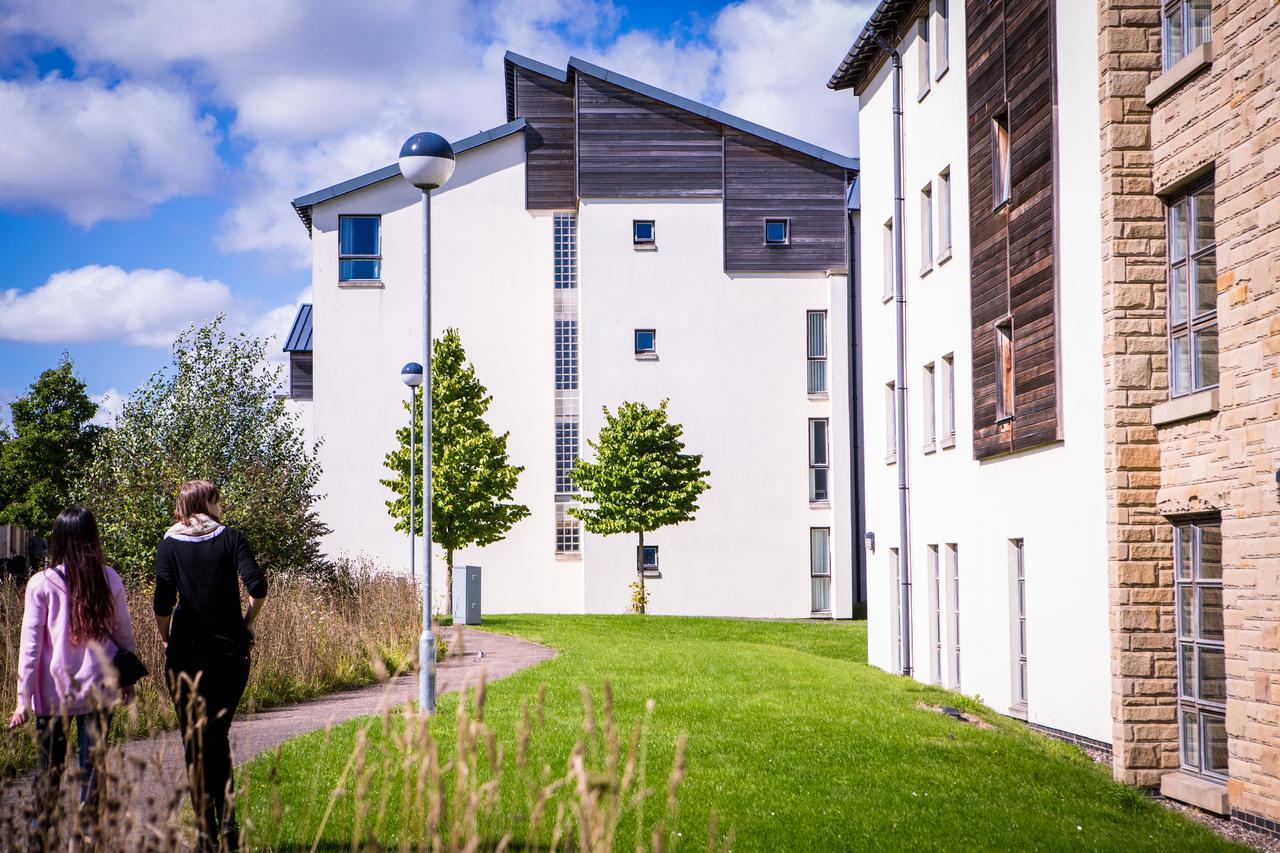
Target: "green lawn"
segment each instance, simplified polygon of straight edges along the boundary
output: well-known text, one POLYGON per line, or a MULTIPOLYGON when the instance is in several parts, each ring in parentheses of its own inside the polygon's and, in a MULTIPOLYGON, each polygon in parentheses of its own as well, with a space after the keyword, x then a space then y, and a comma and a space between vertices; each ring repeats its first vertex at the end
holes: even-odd
MULTIPOLYGON (((508 616, 487 618, 484 627, 541 641, 560 650, 558 658, 491 685, 485 717, 511 756, 520 706, 546 684, 546 728, 537 736, 539 753, 559 772, 582 731, 581 685, 590 685, 598 706, 602 683, 612 683, 620 726, 628 731, 650 697, 657 702, 649 739, 648 783, 663 793, 678 735, 689 733, 688 772, 680 799, 681 848, 704 850, 711 809, 735 832, 734 850, 986 849, 1179 850, 1238 849, 1121 785, 1076 749, 1043 737, 962 697, 867 667, 865 623, 762 622, 689 618, 508 616), (986 730, 918 707, 922 704, 952 704, 980 714, 995 727, 986 730)), ((310 848, 330 794, 353 751, 357 729, 368 729, 371 757, 391 748, 398 722, 367 719, 291 741, 278 759, 264 755, 242 771, 243 812, 258 845, 310 848)), ((349 781, 326 826, 323 846, 350 847, 355 809, 349 781)), ((380 843, 399 843, 397 783, 391 782, 380 843)), ((451 743, 456 697, 444 698, 434 729, 442 744, 451 743)), ((380 778, 372 773, 363 800, 379 811, 380 778)))

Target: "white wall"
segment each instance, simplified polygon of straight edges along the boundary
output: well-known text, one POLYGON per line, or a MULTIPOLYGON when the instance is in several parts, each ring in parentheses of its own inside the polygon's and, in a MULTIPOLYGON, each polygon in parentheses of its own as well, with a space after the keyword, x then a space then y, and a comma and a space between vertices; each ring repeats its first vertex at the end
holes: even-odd
MULTIPOLYGON (((579 215, 581 452, 602 425, 601 407, 629 400, 670 400, 672 417, 684 424, 688 449, 702 454, 712 482, 694 522, 653 533, 648 541, 659 546, 662 578, 649 583, 654 613, 806 617, 810 614, 809 526, 833 527, 836 615, 850 616, 852 594, 848 529, 847 374, 836 368, 845 349, 845 276, 727 276, 723 270, 721 202, 632 201, 583 201, 579 215), (817 509, 808 502, 807 418, 832 417, 833 501, 817 509), (805 311, 829 309, 829 399, 811 400, 806 392, 805 311), (638 218, 657 221, 658 251, 636 252, 630 224, 638 218), (633 330, 657 328, 659 360, 640 362, 633 355, 633 330)), ((516 497, 533 511, 500 543, 459 553, 455 563, 482 565, 484 611, 625 612, 635 565, 634 537, 584 535, 581 558, 557 558, 554 551, 553 216, 525 211, 522 136, 515 135, 459 155, 457 173, 445 190, 433 196, 433 328, 455 326, 494 402, 487 418, 497 431, 510 431, 510 461, 526 467, 516 497)), ((315 429, 323 441, 323 518, 335 529, 327 544, 332 553, 367 554, 385 566, 402 569, 407 561, 407 539, 393 530, 384 505, 391 494, 377 483, 397 426, 407 421, 399 367, 420 358, 421 209, 418 192, 396 178, 324 203, 314 209, 315 429), (383 289, 339 288, 337 282, 337 218, 340 213, 382 213, 383 289)))
MULTIPOLYGON (((1104 501, 1098 135, 1095 51, 1078 48, 1097 39, 1094 16, 1058 14, 1059 148, 1061 363, 1064 442, 979 463, 973 459, 966 108, 963 4, 951 4, 949 69, 923 100, 917 100, 918 41, 913 33, 903 45, 905 246, 908 317, 907 366, 912 586, 912 635, 916 678, 932 680, 931 589, 926 546, 939 545, 939 567, 945 572, 945 544, 957 542, 960 580, 961 690, 1007 712, 1013 703, 1009 540, 1024 539, 1028 602, 1029 720, 1108 742, 1111 734, 1104 501), (948 165, 951 171, 953 257, 920 275, 920 189, 948 165), (923 366, 934 361, 941 390, 940 357, 954 352, 957 432, 955 448, 924 453, 923 366)), ((860 98, 862 189, 861 233, 868 530, 876 534, 876 551, 869 565, 870 659, 886 669, 893 663, 892 587, 888 549, 898 546, 897 467, 885 463, 884 385, 895 378, 893 302, 882 302, 884 222, 892 216, 892 169, 873 166, 892 163, 891 93, 887 63, 860 98)), ((944 649, 942 683, 951 685, 950 656, 944 649)))

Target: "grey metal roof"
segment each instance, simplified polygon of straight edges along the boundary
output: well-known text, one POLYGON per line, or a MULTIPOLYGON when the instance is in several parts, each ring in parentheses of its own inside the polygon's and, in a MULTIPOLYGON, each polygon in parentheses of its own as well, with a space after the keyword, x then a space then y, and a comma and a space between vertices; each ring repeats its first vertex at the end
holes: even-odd
POLYGON ((919 4, 921 0, 881 0, 869 17, 861 31, 827 84, 833 91, 860 87, 881 50, 875 37, 879 32, 891 43, 897 42, 897 32, 902 23, 919 4))
POLYGON ((846 201, 848 210, 860 210, 860 176, 852 181, 848 189, 846 201))
POLYGON ((283 348, 283 352, 312 352, 312 322, 313 308, 312 304, 304 304, 300 306, 291 331, 283 348))
MULTIPOLYGON (((294 199, 292 205, 310 233, 311 227, 311 208, 316 204, 400 175, 398 162, 294 199)), ((487 143, 507 136, 524 129, 527 123, 521 118, 468 137, 451 144, 456 155, 487 143)))
POLYGON ((840 154, 732 115, 720 110, 633 79, 575 57, 569 57, 568 70, 564 71, 509 51, 505 56, 508 93, 508 118, 514 117, 513 81, 510 69, 515 65, 562 82, 567 82, 569 71, 575 71, 610 83, 733 128, 852 171, 860 170, 858 158, 840 154))

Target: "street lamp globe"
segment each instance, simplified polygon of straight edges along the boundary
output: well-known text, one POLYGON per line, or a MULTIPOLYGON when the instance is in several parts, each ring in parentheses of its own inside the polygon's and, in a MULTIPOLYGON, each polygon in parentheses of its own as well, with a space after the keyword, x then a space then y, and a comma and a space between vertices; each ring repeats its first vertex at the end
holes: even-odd
POLYGON ((401 371, 401 378, 404 384, 412 388, 416 388, 422 385, 424 381, 424 367, 419 363, 415 362, 411 362, 404 365, 401 371))
POLYGON ((431 132, 421 132, 410 137, 402 146, 399 156, 399 165, 402 176, 416 187, 425 191, 443 186, 452 175, 455 167, 455 154, 449 142, 439 135, 431 132))

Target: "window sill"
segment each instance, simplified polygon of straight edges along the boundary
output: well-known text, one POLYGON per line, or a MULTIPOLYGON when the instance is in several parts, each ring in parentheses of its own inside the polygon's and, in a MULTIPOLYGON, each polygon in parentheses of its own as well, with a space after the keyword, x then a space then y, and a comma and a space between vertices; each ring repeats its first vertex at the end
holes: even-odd
POLYGON ((956 445, 955 435, 953 434, 943 438, 941 442, 941 449, 945 450, 948 449, 953 449, 956 445))
POLYGON ((937 449, 936 442, 930 442, 922 446, 922 451, 925 455, 929 455, 935 453, 937 449))
POLYGON ((894 300, 894 293, 890 293, 882 296, 882 304, 888 304, 894 300))
POLYGON ((809 505, 812 510, 826 510, 831 508, 831 504, 830 500, 816 500, 818 501, 810 500, 809 505))
POLYGON ((933 265, 922 267, 918 278, 923 279, 933 271, 933 265))
POLYGON ((937 72, 934 81, 936 82, 941 80, 946 74, 949 69, 949 64, 944 64, 937 72))
POLYGON ((1148 106, 1152 106, 1172 93, 1205 68, 1212 65, 1212 42, 1207 42, 1198 46, 1148 85, 1145 91, 1145 101, 1148 106))
POLYGON ((1023 703, 1019 703, 1010 707, 1008 711, 1008 716, 1021 720, 1025 722, 1028 718, 1028 709, 1027 705, 1023 703))
POLYGON ((635 360, 640 361, 659 361, 659 356, 655 353, 635 353, 635 360))
POLYGON ((885 465, 895 465, 897 461, 896 453, 893 455, 889 455, 885 457, 885 465))
POLYGON ((919 103, 923 101, 927 97, 931 91, 931 88, 927 88, 918 94, 917 102, 919 103))
POLYGON ((657 251, 656 243, 644 243, 640 244, 634 244, 634 250, 640 252, 657 251))
POLYGON ((810 392, 807 396, 810 401, 819 402, 825 402, 829 401, 829 392, 810 392))
POLYGON ((582 555, 580 551, 578 552, 558 552, 554 555, 557 562, 582 562, 582 555))
POLYGON ((1211 388, 1202 391, 1174 398, 1152 407, 1151 413, 1152 425, 1156 427, 1166 426, 1179 422, 1217 414, 1219 406, 1218 388, 1211 388))
POLYGON ((1007 198, 1000 201, 993 205, 992 212, 997 212, 1004 208, 1009 206, 1011 202, 1011 198, 1007 198))
POLYGON ((1164 797, 1186 803, 1216 814, 1225 816, 1230 812, 1226 785, 1183 771, 1177 771, 1161 776, 1160 794, 1164 797))
POLYGON ((937 259, 936 264, 940 266, 951 259, 953 255, 952 248, 948 245, 939 256, 937 259))
POLYGON ((354 280, 350 281, 339 281, 338 285, 340 289, 379 289, 384 287, 384 283, 380 280, 354 280))

